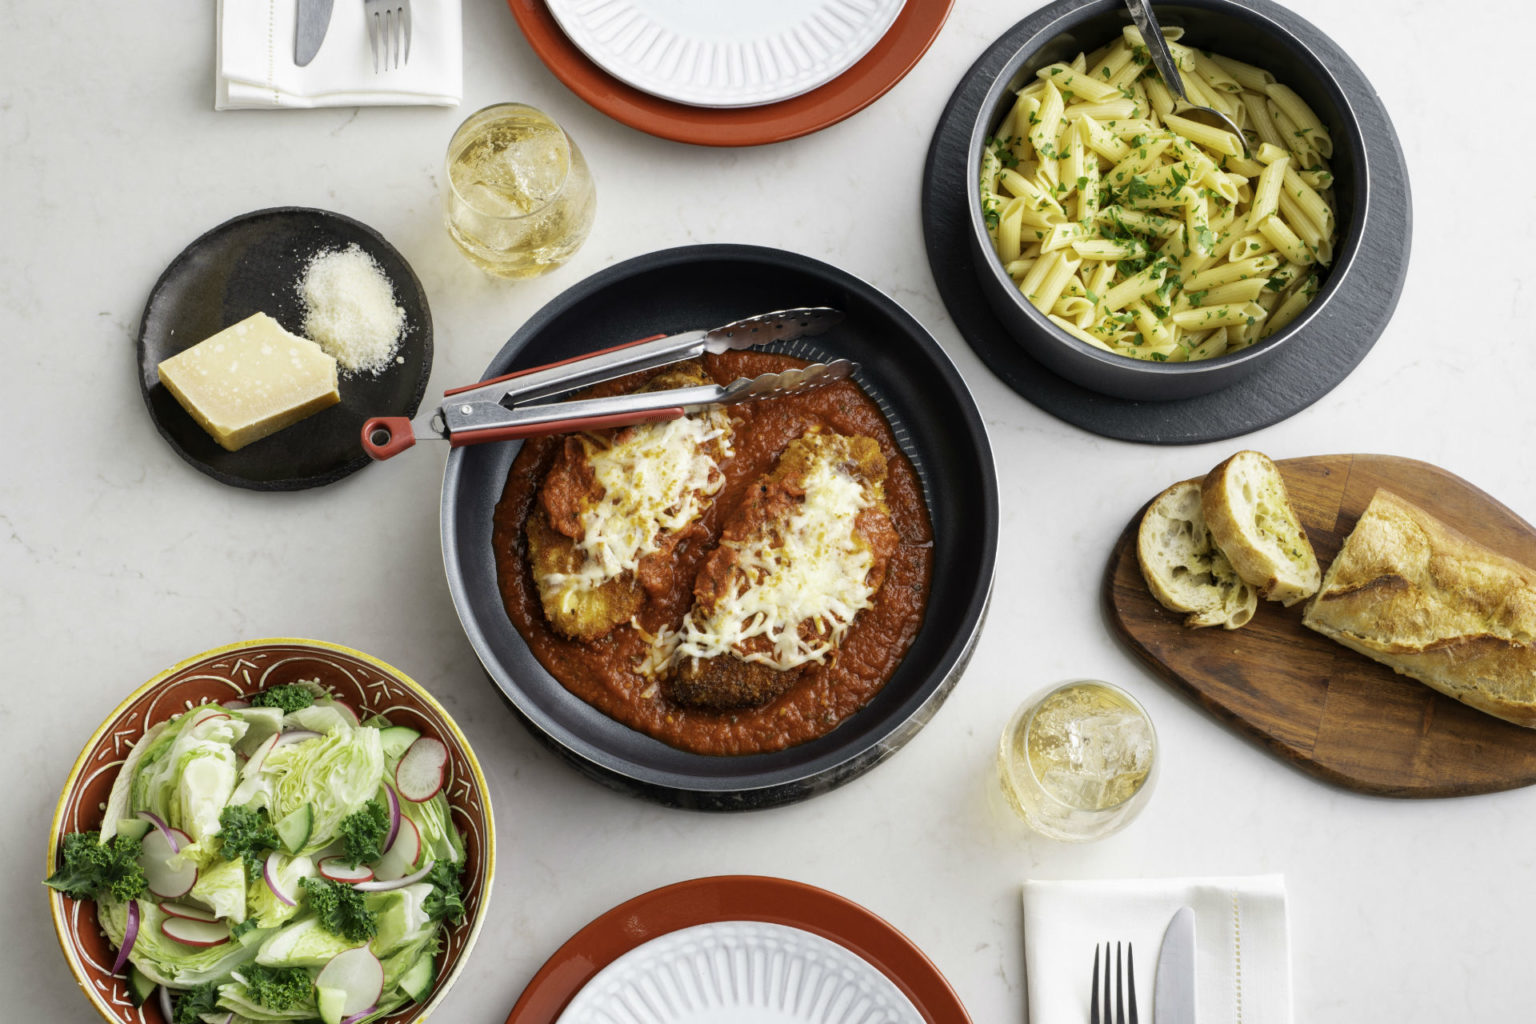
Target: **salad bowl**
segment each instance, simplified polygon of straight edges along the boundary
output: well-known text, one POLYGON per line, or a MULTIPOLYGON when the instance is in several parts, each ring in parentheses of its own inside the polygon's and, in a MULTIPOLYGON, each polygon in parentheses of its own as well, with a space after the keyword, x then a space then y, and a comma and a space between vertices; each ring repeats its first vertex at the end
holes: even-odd
MULTIPOLYGON (((390 665, 354 649, 317 640, 280 638, 240 642, 203 652, 163 671, 135 690, 112 711, 90 737, 67 778, 52 821, 46 868, 50 877, 60 868, 65 835, 101 829, 113 784, 134 746, 152 727, 211 702, 236 708, 261 691, 303 680, 317 682, 336 703, 345 705, 364 723, 376 716, 440 742, 448 754, 441 789, 447 801, 447 814, 462 841, 462 918, 444 923, 434 970, 418 998, 385 1015, 360 1018, 398 1024, 422 1020, 442 999, 459 974, 483 923, 495 868, 494 828, 486 780, 467 740, 442 706, 421 686, 390 665)), ((167 1024, 164 1002, 131 992, 125 968, 113 972, 117 952, 103 930, 94 901, 74 899, 50 888, 47 892, 56 933, 66 960, 87 998, 105 1020, 122 1024, 167 1024)))

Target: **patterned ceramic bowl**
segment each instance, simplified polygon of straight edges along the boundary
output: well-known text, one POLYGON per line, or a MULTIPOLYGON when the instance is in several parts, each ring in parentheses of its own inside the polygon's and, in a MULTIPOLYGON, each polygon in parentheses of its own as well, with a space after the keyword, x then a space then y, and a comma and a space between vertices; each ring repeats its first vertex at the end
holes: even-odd
MULTIPOLYGON (((383 1019, 389 1024, 423 1020, 450 989, 478 935, 490 893, 495 863, 494 828, 486 781, 469 744, 449 715, 424 688, 386 663, 341 645, 306 639, 267 639, 236 643, 199 654, 161 672, 126 698, 91 736, 68 777, 52 823, 46 871, 50 876, 57 867, 63 835, 99 828, 107 796, 127 753, 148 727, 175 714, 208 702, 241 699, 274 685, 316 679, 365 718, 376 713, 443 741, 450 753, 447 796, 466 848, 464 919, 445 933, 437 979, 427 997, 383 1019)), ((155 999, 133 1006, 124 977, 111 974, 115 952, 97 923, 93 902, 72 900, 49 889, 51 913, 63 953, 87 997, 105 1019, 120 1024, 166 1024, 155 999)))

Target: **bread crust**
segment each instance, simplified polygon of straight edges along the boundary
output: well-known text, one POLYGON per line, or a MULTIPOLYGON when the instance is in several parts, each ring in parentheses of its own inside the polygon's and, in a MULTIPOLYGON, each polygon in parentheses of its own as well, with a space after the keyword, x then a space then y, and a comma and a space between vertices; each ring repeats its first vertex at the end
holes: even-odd
POLYGON ((1527 728, 1536 728, 1536 571, 1479 544, 1389 491, 1378 490, 1329 568, 1318 593, 1304 610, 1304 625, 1472 707, 1527 728))
POLYGON ((1263 597, 1290 606, 1316 593, 1322 574, 1304 527, 1291 504, 1280 470, 1266 455, 1246 449, 1235 454, 1212 469, 1201 484, 1202 508, 1208 529, 1238 575, 1263 597), (1257 478, 1276 495, 1275 507, 1267 512, 1252 507, 1258 501, 1244 496, 1243 474, 1257 478))

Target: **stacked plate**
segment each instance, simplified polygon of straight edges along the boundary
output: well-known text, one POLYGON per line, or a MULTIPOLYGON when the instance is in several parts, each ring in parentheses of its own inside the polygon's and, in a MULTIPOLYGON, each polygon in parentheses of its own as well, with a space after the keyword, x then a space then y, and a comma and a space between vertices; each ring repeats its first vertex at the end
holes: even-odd
POLYGON ((925 52, 943 24, 953 0, 780 0, 772 4, 717 3, 712 0, 507 0, 532 48, 557 76, 592 105, 632 127, 678 141, 725 146, 762 144, 807 134, 851 116, 895 85, 925 52))

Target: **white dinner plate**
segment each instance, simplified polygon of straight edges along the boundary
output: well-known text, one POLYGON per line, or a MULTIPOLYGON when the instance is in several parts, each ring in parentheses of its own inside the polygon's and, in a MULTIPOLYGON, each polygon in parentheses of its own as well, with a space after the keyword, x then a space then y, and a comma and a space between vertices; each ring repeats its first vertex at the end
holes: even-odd
POLYGON ((899 14, 906 0, 559 0, 548 0, 549 9, 563 30, 588 58, 613 76, 642 91, 680 103, 717 108, 755 106, 787 99, 820 87, 848 70, 882 38, 899 14))
POLYGON ((659 936, 616 959, 589 981, 567 1006, 556 1024, 924 1024, 924 1017, 880 970, 841 945, 801 929, 759 921, 734 921, 698 925, 659 936))

